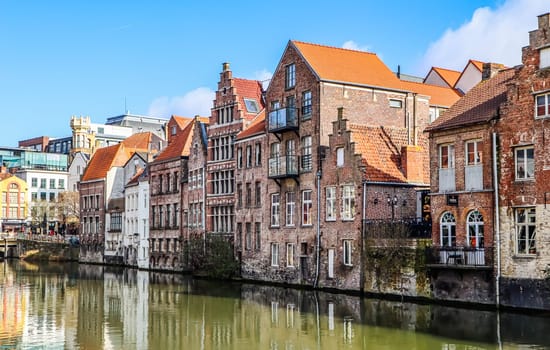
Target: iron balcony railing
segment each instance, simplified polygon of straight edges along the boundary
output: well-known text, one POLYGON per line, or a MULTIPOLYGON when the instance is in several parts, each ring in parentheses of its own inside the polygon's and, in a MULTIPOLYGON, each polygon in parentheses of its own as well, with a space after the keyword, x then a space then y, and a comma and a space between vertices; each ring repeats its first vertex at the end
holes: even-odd
POLYGON ((431 222, 422 220, 421 218, 399 218, 392 220, 387 219, 373 220, 368 219, 363 221, 363 228, 366 238, 377 239, 412 239, 431 238, 431 222))
POLYGON ((297 109, 293 107, 287 107, 274 110, 269 113, 268 121, 268 132, 278 132, 286 130, 294 130, 298 128, 298 116, 297 109))
POLYGON ((437 265, 457 267, 489 267, 493 265, 493 247, 469 247, 433 246, 426 248, 426 263, 432 265, 437 265))
POLYGON ((287 155, 283 156, 277 156, 269 158, 269 166, 268 177, 273 178, 280 178, 298 176, 299 173, 298 168, 298 156, 294 155, 287 155))

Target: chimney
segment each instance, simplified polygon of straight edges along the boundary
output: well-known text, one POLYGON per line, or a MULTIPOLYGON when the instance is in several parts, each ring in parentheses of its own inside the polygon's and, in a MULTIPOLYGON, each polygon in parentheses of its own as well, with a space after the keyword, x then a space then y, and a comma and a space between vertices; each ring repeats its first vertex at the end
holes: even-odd
POLYGON ((501 70, 505 68, 506 67, 502 64, 487 62, 489 63, 483 63, 482 72, 482 80, 487 80, 491 78, 495 75, 501 70))
POLYGON ((222 64, 224 73, 225 71, 229 71, 230 69, 230 64, 227 62, 225 62, 222 64))
POLYGON ((423 177, 424 169, 423 154, 422 147, 413 145, 408 145, 401 148, 401 165, 403 173, 408 182, 415 183, 424 183, 424 175, 423 177))

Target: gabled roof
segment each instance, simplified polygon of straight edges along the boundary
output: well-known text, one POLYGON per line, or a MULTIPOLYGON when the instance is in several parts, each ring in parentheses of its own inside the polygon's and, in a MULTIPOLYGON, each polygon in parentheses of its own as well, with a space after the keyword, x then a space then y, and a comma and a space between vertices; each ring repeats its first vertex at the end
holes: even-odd
POLYGON ((265 109, 260 112, 247 128, 237 134, 236 139, 239 140, 247 138, 253 136, 265 133, 265 121, 266 115, 265 109))
POLYGON ((467 67, 469 63, 472 63, 481 73, 483 70, 483 64, 484 62, 479 61, 470 59, 467 65, 466 65, 467 67))
POLYGON ((464 126, 472 124, 487 122, 498 115, 499 106, 506 101, 507 84, 510 83, 514 75, 514 69, 506 69, 500 71, 490 79, 482 81, 470 90, 448 110, 425 129, 427 131, 432 131, 464 126))
POLYGON ((180 116, 174 115, 172 115, 171 118, 176 122, 180 129, 183 129, 187 123, 193 119, 194 118, 180 116))
POLYGON ((141 133, 137 133, 130 136, 120 142, 127 148, 133 149, 137 151, 137 150, 146 151, 148 150, 152 140, 153 136, 153 132, 143 132, 141 133))
POLYGON ((325 81, 343 82, 360 85, 415 92, 432 97, 430 101, 430 105, 451 106, 459 97, 458 93, 449 88, 401 80, 382 62, 376 54, 367 52, 326 46, 295 41, 289 42, 296 48, 320 80, 325 81))
POLYGON ((370 126, 354 124, 350 124, 349 128, 351 132, 351 139, 355 144, 355 153, 361 154, 363 163, 366 168, 366 180, 374 182, 390 182, 405 183, 407 180, 401 169, 401 147, 407 145, 408 138, 407 129, 403 128, 376 126, 370 126))
POLYGON ((445 82, 450 87, 454 87, 455 84, 461 74, 461 72, 444 68, 438 67, 432 67, 430 71, 426 77, 428 77, 431 71, 432 71, 439 75, 445 82))
POLYGON ((329 81, 355 83, 355 84, 380 87, 388 87, 399 88, 399 80, 387 66, 380 60, 376 54, 367 52, 326 46, 296 41, 292 41, 289 43, 295 47, 313 70, 320 80, 329 81))
POLYGON ((192 119, 184 126, 182 130, 177 133, 174 137, 172 142, 158 155, 154 161, 154 163, 171 159, 175 159, 184 156, 188 156, 190 152, 192 139, 194 128, 196 123, 201 123, 201 120, 208 120, 197 116, 192 119))

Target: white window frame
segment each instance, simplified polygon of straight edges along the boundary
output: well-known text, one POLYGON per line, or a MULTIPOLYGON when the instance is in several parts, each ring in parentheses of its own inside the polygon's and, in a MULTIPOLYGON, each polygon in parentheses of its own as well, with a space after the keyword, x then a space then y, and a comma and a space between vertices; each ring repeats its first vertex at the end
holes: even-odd
POLYGON ((518 147, 514 149, 515 174, 515 181, 521 181, 530 180, 534 179, 534 162, 535 158, 534 151, 534 146, 528 146, 526 147, 518 147), (530 149, 532 152, 532 160, 530 163, 527 154, 530 149), (523 153, 523 161, 519 161, 519 153, 523 153), (522 172, 517 170, 524 169, 522 172))
POLYGON ((296 197, 295 196, 295 192, 286 192, 286 209, 285 222, 287 227, 294 227, 295 225, 295 202, 296 197))
POLYGON ((280 225, 280 193, 273 193, 271 196, 271 227, 279 227, 280 225))
POLYGON ((473 210, 468 213, 467 220, 467 246, 474 248, 484 248, 484 222, 483 215, 477 210, 473 210))
POLYGON ((439 146, 439 168, 442 169, 454 169, 455 167, 455 151, 454 144, 444 144, 439 146), (446 159, 444 159, 443 154, 446 149, 446 159), (445 163, 443 162, 446 161, 445 163))
POLYGON ((295 267, 295 244, 293 243, 287 243, 286 247, 287 249, 287 257, 286 266, 289 267, 295 267))
POLYGON ((447 247, 456 246, 456 218, 452 212, 447 211, 441 216, 440 225, 440 245, 443 247, 447 247), (445 245, 444 242, 444 237, 445 239, 445 245))
POLYGON ((550 92, 542 94, 540 94, 535 96, 534 111, 535 118, 542 118, 549 117, 550 115, 550 92), (539 113, 539 108, 540 108, 544 109, 543 110, 540 115, 539 113))
POLYGON ((326 210, 325 217, 326 215, 325 220, 328 221, 336 221, 336 187, 334 186, 330 186, 325 188, 325 193, 326 202, 325 209, 326 210))
POLYGON ((475 140, 470 140, 465 143, 465 161, 466 165, 477 165, 482 164, 483 156, 482 147, 483 149, 483 142, 480 138, 475 140), (470 155, 473 155, 473 159, 470 161, 470 155), (470 146, 472 148, 470 151, 470 146))
POLYGON ((342 221, 353 220, 355 215, 355 190, 354 185, 342 185, 342 204, 341 217, 342 221))
POLYGON ((294 63, 291 63, 285 67, 285 88, 288 89, 295 87, 296 83, 296 67, 294 63))
POLYGON ((302 171, 311 171, 313 166, 312 146, 312 136, 308 135, 301 138, 301 148, 302 153, 301 168, 302 171))
POLYGON ((279 244, 277 243, 271 243, 271 266, 276 267, 280 266, 279 265, 279 244))
POLYGON ((312 203, 313 205, 312 196, 312 190, 305 190, 303 191, 302 192, 302 226, 311 226, 312 224, 312 203))
POLYGON ((544 47, 539 50, 539 69, 550 67, 550 47, 544 47))
POLYGON ((339 147, 337 148, 336 149, 336 166, 339 167, 343 167, 344 165, 344 147, 339 147))
POLYGON ((343 264, 346 266, 353 266, 352 261, 353 240, 349 239, 345 239, 342 241, 343 253, 343 264))
POLYGON ((515 249, 517 255, 536 255, 537 248, 536 245, 536 211, 535 207, 524 207, 520 208, 515 208, 514 213, 516 230, 515 249), (524 240, 524 247, 520 247, 520 242, 524 240))

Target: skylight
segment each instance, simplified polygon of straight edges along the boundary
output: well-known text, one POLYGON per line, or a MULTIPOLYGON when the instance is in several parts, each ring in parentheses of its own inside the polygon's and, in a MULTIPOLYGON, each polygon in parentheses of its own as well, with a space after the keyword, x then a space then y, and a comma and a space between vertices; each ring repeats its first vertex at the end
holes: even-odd
POLYGON ((247 112, 252 113, 258 113, 259 111, 259 106, 256 100, 254 99, 252 99, 244 98, 244 101, 247 112))

